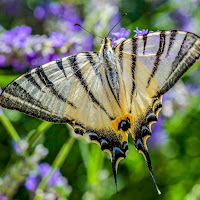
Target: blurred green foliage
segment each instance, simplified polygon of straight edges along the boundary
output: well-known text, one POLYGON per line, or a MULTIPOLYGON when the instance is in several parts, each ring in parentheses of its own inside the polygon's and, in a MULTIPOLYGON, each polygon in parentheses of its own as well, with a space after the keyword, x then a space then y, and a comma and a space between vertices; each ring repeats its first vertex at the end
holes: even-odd
MULTIPOLYGON (((70 149, 64 151, 69 151, 62 163, 61 169, 62 175, 66 177, 69 183, 72 187, 72 191, 69 198, 74 200, 78 199, 91 200, 121 199, 154 200, 160 199, 169 200, 196 200, 200 199, 200 173, 199 169, 200 161, 200 137, 199 133, 200 125, 200 99, 198 95, 190 96, 187 107, 183 110, 175 110, 173 116, 165 120, 165 128, 169 134, 168 139, 165 144, 158 146, 160 147, 150 149, 150 154, 157 183, 162 193, 159 197, 157 193, 145 162, 141 154, 136 153, 131 137, 129 140, 129 151, 125 160, 121 161, 118 168, 118 186, 119 194, 117 197, 115 188, 109 155, 101 151, 99 147, 95 144, 88 142, 88 138, 75 138, 70 149)), ((125 0, 118 2, 120 14, 129 13, 123 20, 121 26, 134 30, 137 26, 141 29, 145 28, 150 30, 177 29, 181 28, 178 23, 174 18, 170 18, 171 14, 183 6, 192 6, 193 1, 183 1, 179 3, 175 1, 169 1, 165 0, 157 1, 140 0, 140 1, 125 0)), ((49 154, 43 161, 52 164, 61 149, 70 138, 70 128, 65 125, 51 125, 43 132, 35 143, 43 143, 45 147, 49 150, 49 154)), ((15 153, 11 144, 11 139, 4 125, 0 121, 0 173, 3 177, 7 169, 20 159, 15 153)), ((4 109, 4 113, 15 128, 22 139, 39 127, 43 122, 39 120, 25 115, 18 112, 4 109)), ((28 19, 32 14, 32 10, 39 0, 26 0, 22 6, 24 7, 22 16, 28 16, 16 18, 15 16, 6 18, 4 11, 0 13, 0 22, 7 30, 17 25, 26 24, 33 27, 33 33, 41 33, 34 21, 28 19)), ((9 69, 0 69, 0 86, 2 89, 20 74, 9 69)), ((65 0, 65 2, 75 5, 82 18, 87 15, 86 8, 90 1, 78 0, 74 1, 70 0, 65 0)), ((29 195, 22 182, 13 199, 28 199, 29 195)), ((194 78, 190 74, 192 71, 196 72, 200 65, 199 60, 188 73, 184 76, 184 81, 189 82, 194 78)), ((200 7, 190 13, 190 17, 200 24, 200 7)), ((198 24, 195 28, 196 34, 200 35, 200 28, 198 24)))

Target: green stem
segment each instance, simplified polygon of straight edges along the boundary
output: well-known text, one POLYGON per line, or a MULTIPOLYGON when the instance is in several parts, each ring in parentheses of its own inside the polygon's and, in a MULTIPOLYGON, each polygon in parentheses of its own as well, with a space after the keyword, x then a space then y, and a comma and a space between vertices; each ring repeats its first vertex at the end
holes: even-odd
POLYGON ((0 116, 0 120, 1 122, 4 126, 7 131, 13 140, 18 143, 20 141, 20 137, 17 132, 13 125, 12 124, 4 114, 3 112, 0 116))
POLYGON ((39 126, 28 140, 29 145, 29 149, 28 149, 29 151, 32 146, 34 142, 35 142, 42 132, 44 132, 50 128, 53 124, 49 122, 44 121, 44 122, 41 123, 40 126, 39 126))
POLYGON ((75 137, 73 137, 71 136, 65 143, 62 147, 58 154, 57 155, 52 165, 53 168, 62 168, 60 167, 64 164, 63 163, 68 155, 69 151, 70 153, 71 148, 75 141, 75 137))
MULTIPOLYGON (((50 178, 54 172, 56 168, 61 168, 61 167, 66 159, 68 155, 69 151, 70 153, 71 148, 75 141, 75 138, 71 136, 63 145, 56 157, 54 161, 53 160, 52 168, 51 172, 43 179, 42 180, 38 186, 37 189, 37 191, 44 191, 47 185, 50 178)), ((36 195, 34 198, 34 200, 42 199, 40 195, 36 195)))

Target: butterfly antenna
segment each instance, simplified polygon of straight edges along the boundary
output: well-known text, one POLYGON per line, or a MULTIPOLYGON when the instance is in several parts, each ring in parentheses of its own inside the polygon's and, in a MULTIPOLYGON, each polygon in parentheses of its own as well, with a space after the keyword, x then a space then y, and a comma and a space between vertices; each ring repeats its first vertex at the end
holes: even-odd
POLYGON ((117 23, 109 32, 107 36, 107 38, 112 31, 120 22, 123 18, 124 17, 128 14, 126 13, 123 14, 123 15, 117 23))
POLYGON ((74 24, 74 26, 78 26, 87 32, 93 35, 94 36, 100 37, 100 38, 104 39, 104 38, 91 32, 87 30, 79 24, 74 24))

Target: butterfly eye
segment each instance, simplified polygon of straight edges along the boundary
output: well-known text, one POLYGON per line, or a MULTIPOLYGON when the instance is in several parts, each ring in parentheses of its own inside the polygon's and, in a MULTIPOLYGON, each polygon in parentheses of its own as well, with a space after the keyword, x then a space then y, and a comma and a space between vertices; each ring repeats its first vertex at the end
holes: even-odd
POLYGON ((130 122, 129 118, 126 118, 126 120, 122 120, 119 124, 118 126, 118 130, 122 129, 124 132, 127 131, 130 127, 130 122))
POLYGON ((142 137, 144 137, 148 135, 152 135, 151 134, 149 130, 146 126, 142 126, 141 131, 142 137))

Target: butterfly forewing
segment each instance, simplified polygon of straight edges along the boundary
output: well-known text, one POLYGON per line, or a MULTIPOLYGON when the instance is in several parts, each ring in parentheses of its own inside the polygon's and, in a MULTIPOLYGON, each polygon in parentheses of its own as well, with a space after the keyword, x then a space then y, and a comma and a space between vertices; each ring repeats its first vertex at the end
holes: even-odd
MULTIPOLYGON (((200 41, 199 37, 191 33, 180 31, 157 31, 159 32, 149 33, 149 34, 130 39, 127 40, 116 47, 116 53, 118 56, 123 53, 123 63, 129 63, 128 65, 124 64, 123 67, 131 67, 133 71, 133 80, 137 79, 140 81, 140 85, 143 84, 144 88, 141 92, 148 93, 152 97, 159 93, 163 94, 169 90, 179 79, 188 68, 199 58, 200 47, 200 41)), ((138 84, 135 85, 138 87, 138 84)))
POLYGON ((120 110, 114 107, 115 104, 114 99, 110 90, 108 90, 108 83, 105 82, 105 74, 104 70, 100 64, 99 59, 96 53, 88 52, 86 53, 81 53, 51 62, 36 68, 28 72, 17 79, 5 88, 0 98, 0 105, 6 108, 18 110, 32 116, 48 121, 56 123, 69 123, 74 129, 76 133, 81 134, 88 133, 94 141, 103 146, 102 150, 107 150, 112 151, 115 142, 118 146, 122 147, 125 141, 122 136, 113 129, 111 121, 115 119, 120 110), (107 143, 101 141, 105 139, 107 143))

